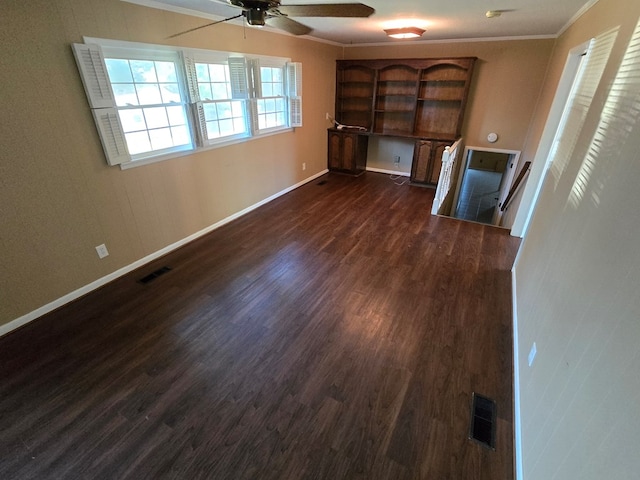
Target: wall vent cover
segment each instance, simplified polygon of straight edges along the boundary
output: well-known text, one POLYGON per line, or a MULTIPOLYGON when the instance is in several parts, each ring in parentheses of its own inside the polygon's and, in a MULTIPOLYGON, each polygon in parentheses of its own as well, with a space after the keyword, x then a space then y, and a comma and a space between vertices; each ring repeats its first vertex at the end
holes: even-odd
POLYGON ((163 275, 171 270, 171 268, 167 266, 163 266, 157 270, 145 276, 138 280, 138 282, 145 285, 151 282, 160 276, 163 275))
POLYGON ((472 398, 472 405, 469 438, 489 448, 495 450, 496 431, 496 404, 493 400, 478 394, 474 392, 472 398))

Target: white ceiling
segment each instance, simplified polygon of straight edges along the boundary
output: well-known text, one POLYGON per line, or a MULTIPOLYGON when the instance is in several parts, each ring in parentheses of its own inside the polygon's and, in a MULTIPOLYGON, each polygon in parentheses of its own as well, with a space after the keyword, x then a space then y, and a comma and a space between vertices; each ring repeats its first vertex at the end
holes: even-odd
MULTIPOLYGON (((373 43, 492 38, 544 36, 557 36, 573 19, 598 0, 444 0, 439 2, 420 0, 362 0, 377 11, 369 18, 291 18, 312 28, 311 37, 346 45, 373 43), (382 29, 395 27, 400 24, 422 27, 426 31, 420 40, 396 40, 388 39, 382 29), (484 14, 489 10, 504 10, 500 17, 489 19, 484 14)), ((240 14, 241 9, 213 0, 124 0, 129 2, 203 17, 203 23, 240 14)), ((342 3, 355 3, 351 0, 344 2, 339 0, 281 0, 283 5, 342 3)), ((240 25, 242 19, 232 21, 240 25)))

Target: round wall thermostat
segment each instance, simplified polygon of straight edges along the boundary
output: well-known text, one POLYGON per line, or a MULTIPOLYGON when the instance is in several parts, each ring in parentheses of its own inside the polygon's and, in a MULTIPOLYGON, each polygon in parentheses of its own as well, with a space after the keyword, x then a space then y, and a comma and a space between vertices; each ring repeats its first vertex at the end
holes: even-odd
POLYGON ((489 133, 487 137, 488 142, 493 143, 494 143, 498 140, 498 136, 497 134, 492 132, 493 133, 489 133))

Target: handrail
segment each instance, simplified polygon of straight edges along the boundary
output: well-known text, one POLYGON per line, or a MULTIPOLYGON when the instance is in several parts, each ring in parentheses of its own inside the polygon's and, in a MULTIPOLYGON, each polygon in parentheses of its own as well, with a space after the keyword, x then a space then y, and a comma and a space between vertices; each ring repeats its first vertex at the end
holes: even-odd
POLYGON ((520 186, 526 175, 529 171, 531 162, 527 160, 524 164, 509 192, 506 198, 501 207, 501 212, 506 210, 518 191, 520 186))
POLYGON ((442 157, 442 165, 431 212, 432 215, 437 215, 443 202, 449 193, 451 188, 452 173, 454 169, 458 155, 458 150, 462 142, 462 138, 460 138, 450 146, 445 147, 442 157))

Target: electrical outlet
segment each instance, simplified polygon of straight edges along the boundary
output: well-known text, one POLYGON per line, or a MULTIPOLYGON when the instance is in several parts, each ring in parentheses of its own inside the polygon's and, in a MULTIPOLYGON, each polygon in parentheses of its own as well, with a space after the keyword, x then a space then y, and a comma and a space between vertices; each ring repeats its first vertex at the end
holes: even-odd
POLYGON ((400 156, 398 155, 394 155, 394 165, 395 167, 399 167, 400 160, 400 156))
POLYGON ((101 244, 101 245, 95 247, 95 248, 100 259, 102 259, 108 256, 110 254, 109 253, 105 244, 101 244))
POLYGON ((302 170, 305 171, 306 169, 306 164, 304 161, 302 164, 302 170))

